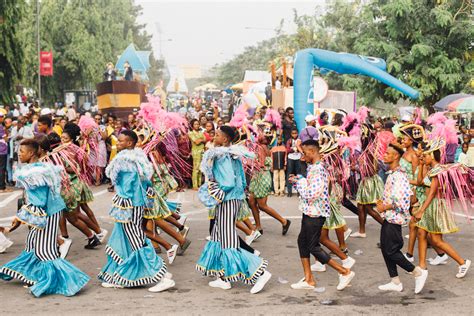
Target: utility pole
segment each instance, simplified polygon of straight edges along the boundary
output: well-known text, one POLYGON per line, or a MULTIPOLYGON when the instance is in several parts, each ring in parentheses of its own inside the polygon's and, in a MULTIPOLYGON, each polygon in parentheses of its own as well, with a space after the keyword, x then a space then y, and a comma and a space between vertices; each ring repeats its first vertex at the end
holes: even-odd
POLYGON ((36 18, 37 38, 37 48, 38 68, 38 94, 39 104, 41 107, 41 77, 40 70, 41 66, 40 45, 40 5, 39 0, 36 0, 36 18))

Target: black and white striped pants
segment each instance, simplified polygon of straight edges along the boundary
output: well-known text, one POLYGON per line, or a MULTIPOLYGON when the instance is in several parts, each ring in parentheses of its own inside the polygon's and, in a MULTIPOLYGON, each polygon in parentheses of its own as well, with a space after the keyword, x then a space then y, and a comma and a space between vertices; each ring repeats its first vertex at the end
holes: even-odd
POLYGON ((46 226, 42 229, 39 229, 35 227, 31 227, 27 236, 25 250, 29 252, 33 251, 40 261, 49 261, 54 260, 59 258, 58 244, 57 241, 58 231, 61 212, 60 212, 48 217, 46 226))
POLYGON ((145 242, 146 236, 142 226, 143 215, 144 213, 144 209, 143 205, 138 207, 134 207, 131 221, 127 223, 122 223, 123 229, 125 233, 133 251, 135 251, 145 246, 145 242))
POLYGON ((230 248, 239 248, 240 244, 239 239, 236 228, 236 221, 237 213, 241 205, 242 201, 240 200, 228 200, 230 201, 225 201, 217 205, 215 213, 215 222, 211 236, 212 240, 220 243, 223 249, 230 248))

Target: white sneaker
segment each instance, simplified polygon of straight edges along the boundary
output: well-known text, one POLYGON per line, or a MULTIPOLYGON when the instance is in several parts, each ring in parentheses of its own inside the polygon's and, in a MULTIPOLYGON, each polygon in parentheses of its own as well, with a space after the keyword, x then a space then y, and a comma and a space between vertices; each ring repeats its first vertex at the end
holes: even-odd
POLYGON ((104 244, 106 236, 108 235, 108 231, 105 229, 101 229, 101 233, 96 235, 102 244, 103 242, 104 244))
POLYGON ((308 284, 305 280, 305 278, 304 278, 297 282, 298 283, 291 284, 291 288, 293 289, 300 290, 310 290, 315 288, 315 286, 308 284))
POLYGON ((404 254, 405 258, 410 262, 413 263, 414 261, 414 257, 413 256, 409 257, 405 252, 404 254))
POLYGON ((258 279, 254 286, 251 288, 250 293, 252 294, 256 294, 260 292, 264 287, 271 277, 272 276, 270 272, 266 271, 258 278, 258 279))
POLYGON ((185 226, 184 226, 183 230, 180 231, 180 233, 185 240, 189 232, 190 228, 191 227, 185 226))
POLYGON ((352 270, 348 275, 345 276, 341 274, 339 276, 339 284, 338 284, 336 289, 340 291, 345 289, 350 283, 353 278, 354 278, 355 274, 352 270))
POLYGON ((179 224, 184 226, 186 222, 188 217, 185 215, 180 215, 180 219, 178 221, 179 224))
POLYGON ((425 270, 420 268, 421 270, 421 275, 417 277, 415 277, 415 294, 416 294, 420 293, 423 289, 425 284, 428 277, 428 270, 425 270))
POLYGON ((346 241, 350 236, 352 232, 352 229, 348 228, 344 233, 344 240, 346 241))
POLYGON ((176 257, 178 248, 178 245, 174 244, 168 251, 167 249, 167 256, 169 264, 172 264, 174 261, 176 257))
POLYGON ((257 230, 253 233, 255 233, 255 236, 253 241, 255 241, 259 239, 262 235, 260 232, 260 231, 257 230))
POLYGON ((318 261, 316 261, 316 263, 312 265, 311 266, 311 271, 314 272, 325 272, 326 270, 326 265, 322 264, 318 261))
POLYGON ((390 291, 401 292, 403 291, 403 287, 402 283, 399 283, 398 285, 392 282, 386 284, 378 286, 379 290, 384 291, 390 291))
POLYGON ((102 287, 107 288, 123 288, 123 286, 119 285, 111 284, 113 283, 102 282, 101 285, 102 287))
POLYGON ((171 280, 173 277, 173 276, 170 272, 166 272, 164 276, 164 278, 166 278, 171 280))
POLYGON ((428 259, 429 264, 434 266, 439 265, 443 265, 447 264, 447 261, 449 258, 447 254, 445 254, 442 256, 437 255, 433 260, 432 258, 428 259))
POLYGON ((356 260, 349 256, 344 260, 342 260, 342 264, 344 268, 351 269, 354 264, 355 264, 356 260))
POLYGON ((211 236, 207 236, 205 239, 208 241, 211 241, 211 236))
POLYGON ((1 242, 0 247, 0 253, 2 253, 6 251, 7 249, 13 245, 13 242, 9 239, 5 237, 5 239, 1 242))
POLYGON ((155 293, 164 291, 175 286, 175 281, 172 280, 167 278, 162 278, 161 281, 154 286, 148 289, 149 292, 153 292, 155 293))
POLYGON ((215 288, 219 288, 225 290, 231 289, 231 283, 223 280, 219 278, 216 279, 216 280, 209 282, 209 286, 215 288))
POLYGON ((72 243, 72 239, 71 238, 67 238, 59 237, 64 241, 62 245, 59 246, 59 250, 60 256, 63 260, 64 259, 66 258, 72 243))
POLYGON ((355 238, 366 238, 366 233, 354 232, 356 233, 352 233, 350 236, 350 237, 355 238))
POLYGON ((471 263, 471 261, 469 260, 465 260, 465 263, 463 265, 459 266, 459 271, 456 275, 457 278, 463 278, 467 273, 470 267, 471 263))
POLYGON ((245 237, 245 241, 247 244, 248 245, 252 245, 250 244, 261 236, 261 233, 258 231, 253 231, 251 234, 251 235, 245 237))
POLYGON ((254 256, 255 254, 258 258, 259 257, 261 253, 259 252, 261 251, 255 250, 254 251, 254 256))

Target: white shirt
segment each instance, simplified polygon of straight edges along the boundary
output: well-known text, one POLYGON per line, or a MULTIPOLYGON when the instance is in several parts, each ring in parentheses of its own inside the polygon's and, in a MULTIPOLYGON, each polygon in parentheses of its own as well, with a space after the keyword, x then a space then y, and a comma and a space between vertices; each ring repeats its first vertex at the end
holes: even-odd
POLYGON ((276 80, 275 85, 276 90, 277 89, 281 89, 281 82, 278 80, 276 80))

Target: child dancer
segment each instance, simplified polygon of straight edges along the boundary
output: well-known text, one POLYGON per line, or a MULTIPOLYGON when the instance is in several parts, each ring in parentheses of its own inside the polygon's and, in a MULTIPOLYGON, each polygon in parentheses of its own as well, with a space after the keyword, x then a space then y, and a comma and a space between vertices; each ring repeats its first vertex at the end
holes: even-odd
POLYGON ((0 268, 0 279, 9 280, 16 278, 27 284, 31 293, 37 297, 46 294, 59 294, 67 296, 72 296, 82 289, 90 278, 67 261, 59 257, 57 240, 60 211, 66 207, 60 195, 61 179, 61 168, 48 163, 38 162, 39 143, 34 140, 25 140, 20 144, 19 159, 25 165, 16 172, 17 183, 24 188, 27 202, 17 213, 17 218, 30 227, 26 242, 25 250, 17 257, 0 268))
POLYGON ((117 148, 120 152, 106 169, 106 174, 111 180, 117 192, 113 199, 113 205, 109 213, 116 222, 111 236, 106 247, 107 261, 98 276, 104 288, 125 287, 135 287, 150 284, 157 284, 148 290, 154 292, 160 292, 173 287, 175 283, 167 272, 167 268, 162 259, 156 255, 150 240, 146 238, 142 225, 142 221, 144 213, 144 208, 148 202, 147 196, 153 195, 150 180, 154 169, 141 149, 134 149, 139 138, 134 131, 123 130, 120 134, 118 139, 117 148))

